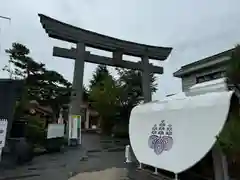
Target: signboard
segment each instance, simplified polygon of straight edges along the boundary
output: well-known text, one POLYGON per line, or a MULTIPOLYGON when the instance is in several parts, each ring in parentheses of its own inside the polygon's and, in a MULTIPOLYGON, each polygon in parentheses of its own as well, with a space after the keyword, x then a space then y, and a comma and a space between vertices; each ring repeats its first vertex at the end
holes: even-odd
POLYGON ((81 116, 79 115, 72 115, 71 118, 72 123, 71 124, 71 132, 72 130, 71 134, 71 138, 74 139, 80 139, 80 135, 81 123, 81 116))
POLYGON ((0 119, 0 149, 2 149, 5 145, 7 131, 7 127, 8 121, 5 119, 0 119))
POLYGON ((7 130, 8 121, 5 119, 0 119, 0 160, 1 162, 2 150, 5 145, 7 130))
POLYGON ((81 128, 81 116, 79 115, 72 115, 72 119, 75 121, 76 125, 77 128, 81 128))
POLYGON ((64 137, 64 124, 49 124, 48 126, 47 135, 47 139, 57 138, 61 138, 64 137))

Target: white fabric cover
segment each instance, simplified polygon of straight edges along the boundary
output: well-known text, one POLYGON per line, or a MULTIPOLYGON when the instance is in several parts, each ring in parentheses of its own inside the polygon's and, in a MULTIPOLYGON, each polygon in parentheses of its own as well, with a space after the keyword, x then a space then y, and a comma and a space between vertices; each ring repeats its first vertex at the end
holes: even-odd
POLYGON ((216 141, 216 137, 221 131, 227 119, 231 99, 233 92, 231 91, 223 91, 221 92, 211 92, 193 96, 177 95, 169 97, 162 101, 157 101, 144 104, 134 107, 131 113, 129 125, 129 133, 131 146, 139 162, 153 166, 158 168, 167 170, 175 173, 179 173, 191 167, 202 159, 212 147, 216 141), (156 124, 158 129, 162 120, 165 120, 166 127, 170 124, 172 128, 172 135, 173 143, 169 150, 164 150, 158 156, 148 144, 150 135, 152 135, 152 129, 156 124))

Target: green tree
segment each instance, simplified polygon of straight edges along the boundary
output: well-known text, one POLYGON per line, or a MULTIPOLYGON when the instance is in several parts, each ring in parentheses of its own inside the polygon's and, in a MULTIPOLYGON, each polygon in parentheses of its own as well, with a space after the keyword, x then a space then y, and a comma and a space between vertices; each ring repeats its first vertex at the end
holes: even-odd
POLYGON ((231 57, 231 58, 227 67, 226 74, 227 84, 231 86, 232 84, 235 88, 239 89, 238 86, 239 88, 240 80, 240 45, 237 45, 233 51, 231 57))
POLYGON ((87 88, 85 87, 87 86, 83 86, 83 101, 88 102, 89 100, 89 92, 87 88))
MULTIPOLYGON (((121 119, 129 119, 130 113, 133 107, 139 104, 143 99, 142 79, 142 72, 137 70, 122 69, 118 68, 115 70, 117 70, 119 77, 118 81, 121 86, 122 91, 120 101, 120 106, 119 108, 121 119)), ((151 76, 151 89, 152 93, 157 91, 157 87, 156 78, 152 73, 151 76)))
MULTIPOLYGON (((92 102, 92 106, 99 112, 102 118, 102 122, 107 124, 108 131, 110 130, 109 126, 113 126, 113 123, 117 123, 122 122, 128 124, 129 115, 133 107, 139 104, 143 100, 142 79, 142 75, 141 71, 130 70, 117 68, 116 69, 118 73, 119 77, 116 81, 113 77, 112 77, 105 66, 99 65, 95 72, 94 72, 92 80, 90 82, 89 90, 89 95, 92 102)), ((151 76, 151 89, 153 93, 157 90, 156 78, 152 73, 151 76)))
POLYGON ((26 46, 19 43, 13 43, 11 48, 7 49, 6 52, 9 56, 9 64, 14 66, 11 69, 9 66, 5 66, 2 70, 8 71, 13 79, 21 79, 25 80, 25 88, 24 99, 33 100, 37 100, 41 104, 45 105, 49 105, 53 108, 54 112, 58 113, 58 111, 63 104, 67 104, 69 102, 69 98, 71 89, 71 85, 62 75, 55 71, 47 70, 44 64, 34 61, 30 55, 30 50, 26 46))
POLYGON ((112 127, 114 123, 114 120, 117 109, 119 106, 120 88, 115 80, 110 74, 107 69, 106 66, 99 65, 95 72, 93 76, 93 78, 90 82, 89 94, 89 98, 91 102, 91 106, 99 113, 101 117, 101 121, 100 123, 103 133, 109 134, 111 131, 112 127))
POLYGON ((240 47, 238 44, 233 51, 226 70, 226 82, 229 88, 229 89, 234 90, 237 97, 231 101, 231 108, 230 110, 228 119, 223 129, 223 130, 218 138, 218 142, 221 147, 226 154, 233 154, 231 155, 238 153, 240 150, 240 141, 239 143, 240 135, 240 131, 239 133, 240 125, 240 118, 239 113, 240 105, 239 107, 240 90, 239 86, 240 82, 240 47))
POLYGON ((95 71, 91 80, 90 81, 89 89, 94 88, 92 87, 96 85, 100 82, 103 81, 106 77, 110 76, 110 74, 106 66, 107 65, 98 65, 98 66, 95 71))

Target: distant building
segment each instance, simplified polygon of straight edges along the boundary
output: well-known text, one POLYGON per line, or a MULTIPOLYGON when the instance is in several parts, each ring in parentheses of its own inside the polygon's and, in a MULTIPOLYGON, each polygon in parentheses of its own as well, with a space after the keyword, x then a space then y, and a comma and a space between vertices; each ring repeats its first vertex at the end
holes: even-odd
POLYGON ((182 79, 182 88, 183 92, 187 91, 190 87, 198 83, 209 81, 211 80, 220 78, 225 76, 226 68, 227 64, 234 49, 229 49, 231 50, 228 50, 200 60, 186 65, 181 67, 179 70, 174 73, 173 72, 174 77, 177 77, 182 79))
MULTIPOLYGON (((227 66, 230 59, 232 53, 234 49, 229 49, 231 50, 228 50, 200 60, 186 65, 181 67, 178 71, 174 72, 173 75, 175 77, 181 78, 182 82, 182 91, 184 92, 188 91, 189 88, 196 84, 213 80, 221 78, 225 76, 227 66)), ((200 167, 205 175, 211 175, 211 169, 212 169, 209 162, 212 161, 221 162, 222 160, 221 156, 219 156, 219 154, 214 151, 210 151, 200 163, 194 166, 196 167, 196 166, 200 167), (215 155, 210 155, 212 154, 210 152, 211 152, 215 155)), ((231 163, 229 165, 229 169, 230 173, 235 171, 235 167, 236 166, 231 163)), ((236 167, 237 170, 240 167, 236 167)))
MULTIPOLYGON (((83 101, 81 106, 78 108, 81 108, 82 113, 81 116, 81 129, 86 129, 99 128, 100 122, 100 117, 98 112, 92 107, 91 108, 91 103, 89 101, 89 97, 88 92, 87 94, 85 90, 83 96, 83 101)), ((69 111, 69 105, 66 105, 63 111, 63 118, 65 122, 67 122, 69 118, 69 114, 68 109, 69 111)))
POLYGON ((99 127, 100 120, 99 115, 99 113, 91 107, 88 101, 86 101, 82 104, 81 108, 83 113, 82 114, 83 118, 82 116, 82 129, 92 129, 94 127, 99 127))
POLYGON ((28 105, 27 110, 31 115, 37 117, 45 122, 45 126, 46 128, 49 123, 52 123, 57 120, 56 119, 54 116, 54 114, 52 108, 49 106, 41 106, 37 101, 34 100, 30 101, 28 105))
MULTIPOLYGON (((30 101, 28 105, 27 110, 30 114, 36 117, 38 117, 44 121, 45 121, 45 126, 46 128, 49 123, 58 123, 59 120, 59 116, 57 119, 54 115, 54 113, 51 107, 49 106, 41 106, 37 101, 33 100, 31 101, 30 101)), ((82 120, 81 128, 84 129, 90 129, 93 127, 97 128, 98 127, 100 122, 99 113, 91 107, 87 97, 85 97, 81 106, 80 107, 82 111, 82 116, 81 120, 82 120)), ((60 118, 62 118, 62 123, 66 123, 68 120, 68 111, 61 109, 61 116, 60 118)))

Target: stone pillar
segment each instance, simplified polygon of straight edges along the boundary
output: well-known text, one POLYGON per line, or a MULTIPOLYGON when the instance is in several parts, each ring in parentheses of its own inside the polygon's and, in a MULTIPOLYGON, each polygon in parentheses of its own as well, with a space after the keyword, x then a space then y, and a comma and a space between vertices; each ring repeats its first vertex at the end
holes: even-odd
MULTIPOLYGON (((144 101, 146 103, 151 101, 152 100, 151 87, 150 88, 151 83, 150 70, 150 66, 148 56, 143 56, 142 59, 142 86, 144 101)), ((132 158, 135 159, 132 161, 136 162, 138 160, 134 158, 133 157, 134 157, 133 153, 132 154, 132 158)), ((142 166, 142 164, 140 161, 139 163, 139 167, 141 170, 142 166)), ((132 147, 131 148, 131 153, 132 151, 133 152, 132 147)))
POLYGON ((227 156, 226 156, 222 154, 222 164, 223 168, 224 180, 230 180, 228 165, 227 156))
MULTIPOLYGON (((85 45, 82 43, 78 43, 77 45, 76 52, 76 56, 74 68, 73 82, 72 85, 72 92, 70 105, 69 118, 69 131, 72 131, 70 130, 72 123, 71 115, 81 115, 81 111, 80 107, 82 103, 83 85, 84 66, 85 52, 85 45)), ((81 134, 79 129, 78 138, 80 138, 81 134)), ((69 145, 71 144, 70 140, 70 136, 69 139, 69 145)))
POLYGON ((213 166, 214 170, 214 177, 215 175, 214 179, 217 180, 229 180, 228 170, 227 161, 226 157, 223 154, 219 148, 215 145, 212 149, 213 166))
POLYGON ((89 109, 87 107, 86 112, 86 118, 85 125, 85 129, 89 129, 89 109))
POLYGON ((113 60, 116 61, 121 61, 123 56, 123 52, 118 50, 119 51, 114 51, 113 54, 113 60))
POLYGON ((144 102, 150 102, 152 99, 151 89, 150 84, 151 86, 150 67, 149 60, 147 56, 143 56, 145 57, 142 57, 142 68, 143 66, 142 75, 142 86, 143 92, 144 102))

